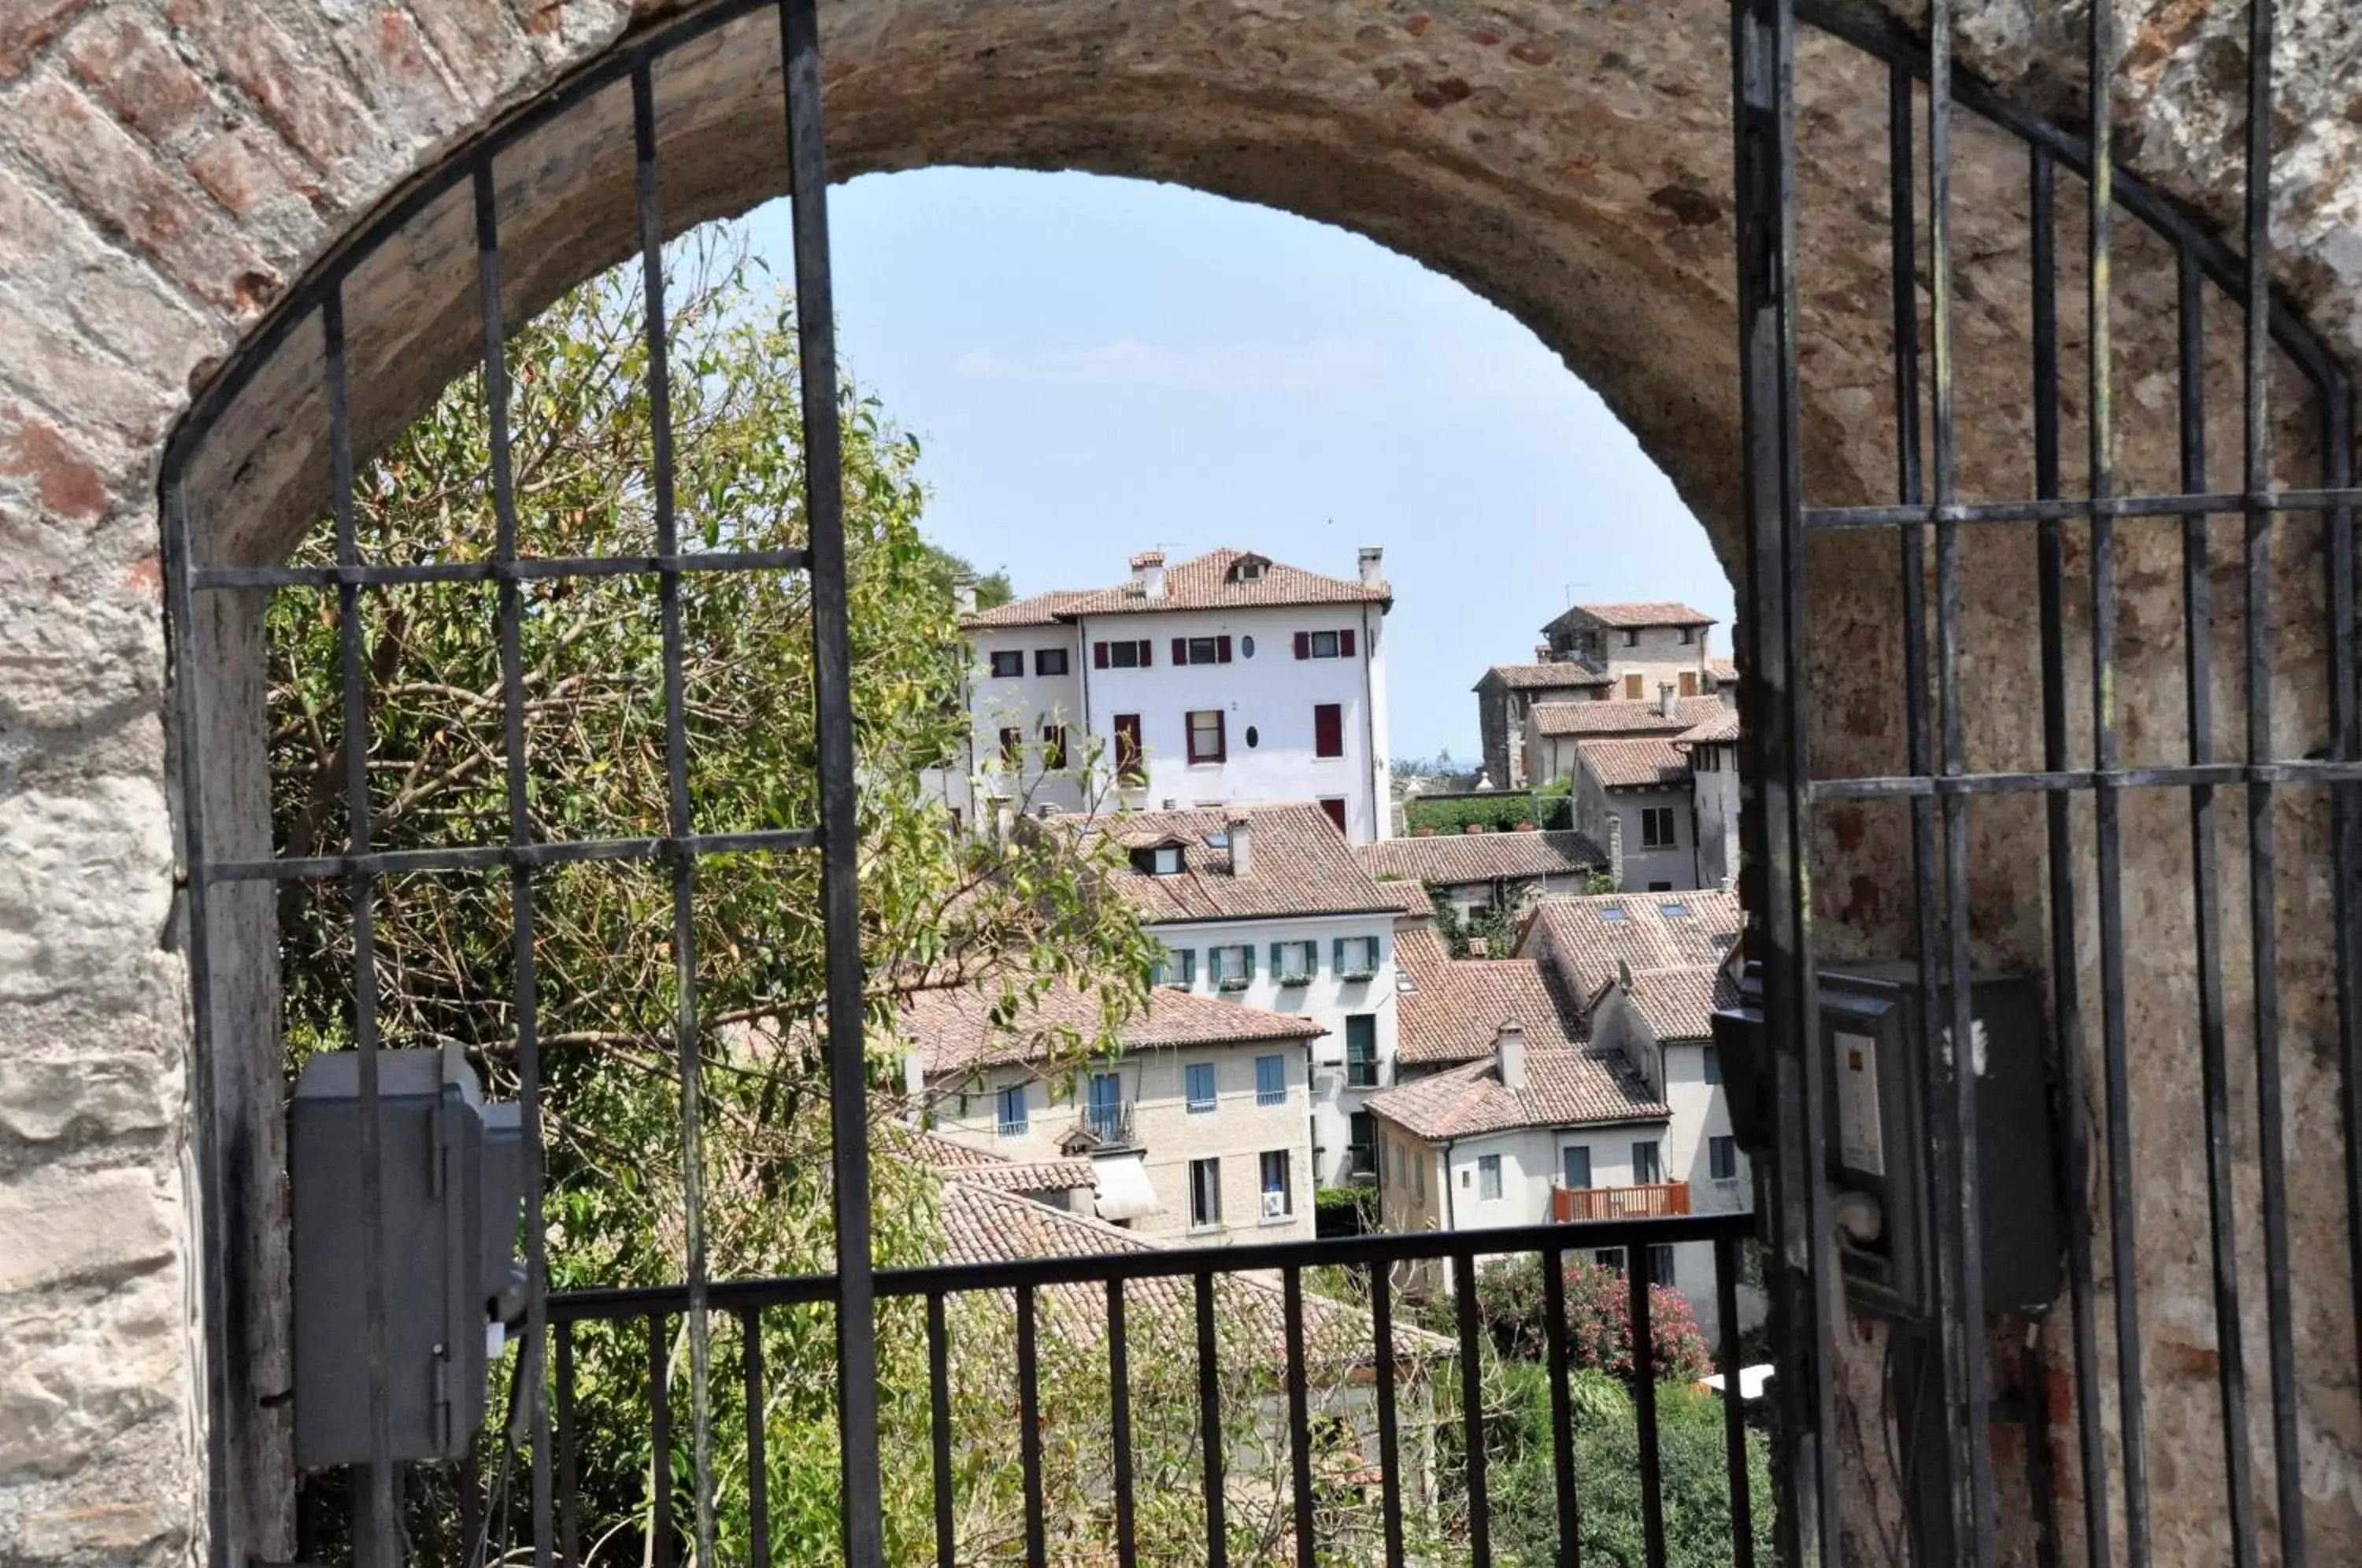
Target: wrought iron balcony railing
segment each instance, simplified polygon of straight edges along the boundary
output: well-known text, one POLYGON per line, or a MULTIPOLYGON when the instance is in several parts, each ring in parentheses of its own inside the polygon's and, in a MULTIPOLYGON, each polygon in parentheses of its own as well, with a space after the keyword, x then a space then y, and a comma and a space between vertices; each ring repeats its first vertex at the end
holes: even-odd
POLYGON ((1101 1145, 1110 1148, 1133 1148, 1138 1146, 1135 1140, 1135 1103, 1129 1100, 1112 1104, 1090 1104, 1083 1111, 1082 1125, 1101 1145))

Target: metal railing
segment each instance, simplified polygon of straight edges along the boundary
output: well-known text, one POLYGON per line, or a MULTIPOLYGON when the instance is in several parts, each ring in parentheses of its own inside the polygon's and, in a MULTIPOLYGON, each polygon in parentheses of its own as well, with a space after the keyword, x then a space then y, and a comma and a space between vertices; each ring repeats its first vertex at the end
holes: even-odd
POLYGON ((1137 1148, 1135 1130, 1135 1102, 1127 1100, 1112 1105, 1096 1104, 1086 1106, 1082 1118, 1081 1126, 1103 1145, 1111 1148, 1137 1148))
POLYGON ((1688 1216, 1692 1211, 1690 1187, 1686 1180, 1620 1187, 1573 1188, 1555 1183, 1551 1190, 1551 1219, 1561 1222, 1589 1222, 1614 1220, 1688 1216))

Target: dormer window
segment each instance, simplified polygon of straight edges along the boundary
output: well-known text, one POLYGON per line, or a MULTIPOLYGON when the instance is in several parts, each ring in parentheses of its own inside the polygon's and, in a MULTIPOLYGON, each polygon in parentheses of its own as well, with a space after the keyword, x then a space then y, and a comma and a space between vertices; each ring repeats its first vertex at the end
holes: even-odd
POLYGON ((1132 867, 1136 871, 1153 876, 1175 876, 1182 874, 1186 868, 1182 846, 1178 845, 1161 845, 1135 849, 1131 856, 1132 867))
POLYGON ((1253 554, 1242 554, 1234 559, 1227 574, 1230 581, 1244 583, 1263 580, 1270 563, 1269 558, 1253 554))

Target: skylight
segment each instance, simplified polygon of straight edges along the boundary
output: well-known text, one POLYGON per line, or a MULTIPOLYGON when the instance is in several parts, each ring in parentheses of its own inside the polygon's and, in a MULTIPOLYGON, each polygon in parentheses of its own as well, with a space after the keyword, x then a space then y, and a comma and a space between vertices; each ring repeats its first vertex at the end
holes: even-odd
POLYGON ((1226 849, 1229 845, 1229 836, 1226 832, 1215 832, 1203 834, 1203 842, 1209 849, 1226 849))
POLYGON ((1626 913, 1620 907, 1609 906, 1601 909, 1599 912, 1602 920, 1606 922, 1620 923, 1626 920, 1626 913))
POLYGON ((1671 918, 1685 918, 1689 912, 1685 905, 1677 901, 1661 902, 1660 908, 1661 914, 1671 918))

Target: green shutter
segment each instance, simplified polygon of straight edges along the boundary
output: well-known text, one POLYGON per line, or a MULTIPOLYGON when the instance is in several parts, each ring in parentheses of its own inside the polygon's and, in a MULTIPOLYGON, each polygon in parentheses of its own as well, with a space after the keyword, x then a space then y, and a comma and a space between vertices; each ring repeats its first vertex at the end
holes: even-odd
POLYGON ((1285 973, 1286 966, 1285 963, 1284 944, 1275 941, 1271 944, 1270 955, 1271 971, 1275 977, 1285 973))
POLYGON ((1255 966, 1255 950, 1252 944, 1242 944, 1241 949, 1244 963, 1242 977, 1251 982, 1254 978, 1255 966))
POLYGON ((1317 977, 1319 973, 1318 961, 1318 942, 1307 940, 1303 944, 1303 951, 1308 977, 1317 977))
POLYGON ((1346 939, 1342 937, 1334 939, 1333 951, 1334 969, 1341 975, 1348 969, 1346 955, 1346 939))
POLYGON ((1211 982, 1218 986, 1222 978, 1222 949, 1219 946, 1209 950, 1209 976, 1211 982))

